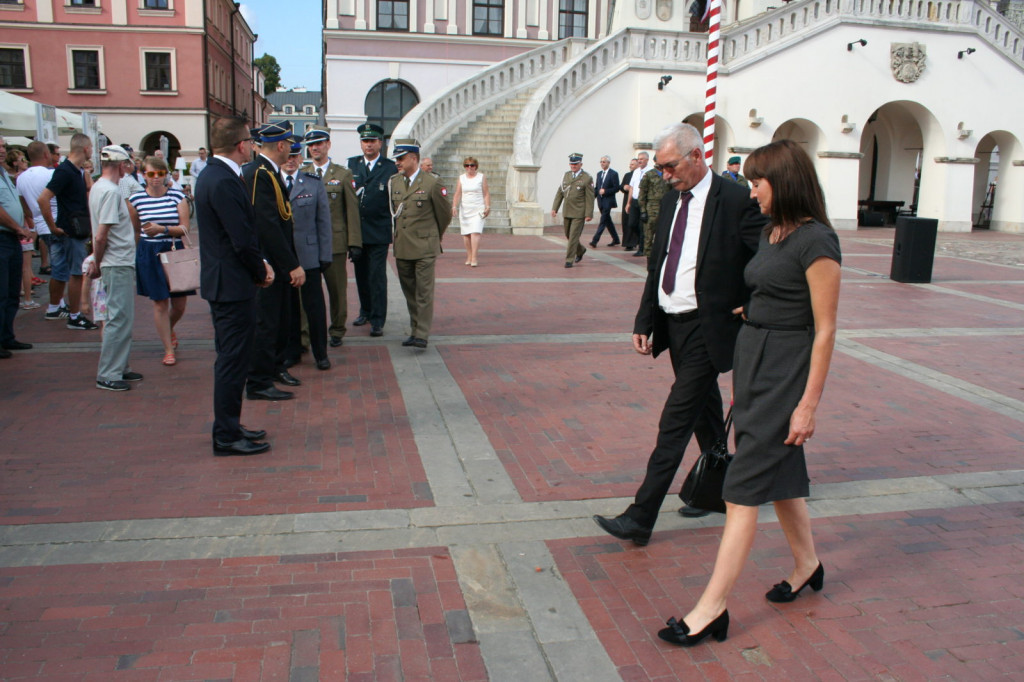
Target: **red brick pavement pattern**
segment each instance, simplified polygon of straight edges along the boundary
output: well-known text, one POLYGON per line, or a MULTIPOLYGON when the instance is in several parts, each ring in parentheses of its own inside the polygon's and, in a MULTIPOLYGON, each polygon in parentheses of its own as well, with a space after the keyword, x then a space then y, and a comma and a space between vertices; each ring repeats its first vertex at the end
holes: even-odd
MULTIPOLYGON (((527 344, 501 347, 471 345, 442 347, 441 354, 521 495, 529 501, 632 496, 641 480, 657 433, 657 423, 671 380, 668 357, 652 360, 637 355, 624 344, 527 344)), ((809 471, 814 484, 1019 468, 1024 436, 1015 424, 993 412, 837 353, 819 413, 816 437, 808 453, 809 471)), ((673 490, 677 489, 692 463, 697 448, 692 441, 673 490)), ((722 378, 723 395, 729 400, 731 375, 722 378)))
MULTIPOLYGON (((950 256, 936 255, 933 260, 932 283, 943 284, 948 281, 976 280, 1017 281, 1022 280, 1022 269, 991 263, 981 263, 950 256)), ((844 264, 875 273, 888 279, 891 272, 891 248, 884 254, 870 255, 862 249, 863 245, 846 241, 842 244, 844 251, 844 264), (846 249, 852 247, 856 251, 847 254, 846 249)))
POLYGON ((591 257, 593 253, 622 254, 621 248, 590 249, 579 269, 568 270, 564 268, 565 245, 553 243, 546 238, 519 236, 486 234, 482 237, 477 268, 467 267, 463 242, 456 227, 455 234, 446 234, 444 241, 445 253, 437 260, 437 278, 542 278, 563 277, 568 281, 583 277, 620 278, 627 279, 636 277, 627 271, 591 257))
POLYGON ((323 680, 371 681, 486 680, 487 676, 447 548, 432 548, 321 555, 35 567, 0 569, 0 668, 3 680, 46 680, 50 682, 102 682, 126 680, 280 680, 296 682, 323 680))
POLYGON ((840 295, 838 322, 840 329, 866 329, 962 327, 1004 328, 1021 326, 1021 316, 1000 305, 981 302, 963 297, 887 280, 875 282, 844 283, 840 295))
MULTIPOLYGON (((1017 400, 1024 400, 1024 337, 1018 336, 992 337, 946 337, 906 339, 871 338, 856 339, 858 343, 899 357, 1017 400)), ((1024 327, 1024 315, 1020 321, 1024 327)))
MULTIPOLYGON (((1018 304, 1024 304, 1024 271, 1016 282, 1008 282, 1004 284, 940 283, 943 288, 955 290, 1018 304)), ((1020 326, 1024 326, 1024 315, 1017 311, 1007 310, 1007 315, 1017 317, 1020 326)))
POLYGON ((5 365, 5 392, 9 408, 0 418, 4 474, 0 483, 0 524, 247 515, 431 506, 432 499, 387 350, 384 346, 347 346, 333 354, 336 361, 331 372, 317 372, 307 361, 292 370, 305 384, 295 389, 296 399, 285 402, 244 401, 242 423, 267 430, 273 450, 256 457, 214 457, 211 449, 213 350, 184 350, 178 366, 161 367, 158 357, 143 357, 132 365, 147 377, 123 395, 94 389, 96 353, 26 353, 5 365))
POLYGON ((548 541, 557 566, 624 680, 932 680, 982 681, 1019 679, 1024 668, 1024 588, 1018 570, 1024 554, 1024 503, 830 519, 813 522, 817 548, 826 570, 823 592, 808 591, 791 604, 770 604, 762 596, 771 585, 786 578, 793 562, 779 525, 766 525, 760 530, 751 556, 729 600, 731 624, 726 642, 707 641, 689 650, 661 642, 655 635, 669 617, 682 618, 704 590, 717 551, 721 530, 716 528, 657 533, 646 549, 602 537, 548 541))

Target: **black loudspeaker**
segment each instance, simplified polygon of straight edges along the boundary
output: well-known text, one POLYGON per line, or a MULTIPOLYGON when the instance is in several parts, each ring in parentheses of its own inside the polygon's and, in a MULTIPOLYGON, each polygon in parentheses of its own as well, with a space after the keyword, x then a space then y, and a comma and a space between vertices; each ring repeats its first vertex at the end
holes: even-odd
POLYGON ((905 283, 927 283, 931 282, 938 223, 937 219, 902 216, 897 220, 890 277, 892 280, 905 283))
POLYGON ((880 212, 863 210, 859 212, 859 225, 863 227, 883 227, 885 223, 885 215, 880 212))

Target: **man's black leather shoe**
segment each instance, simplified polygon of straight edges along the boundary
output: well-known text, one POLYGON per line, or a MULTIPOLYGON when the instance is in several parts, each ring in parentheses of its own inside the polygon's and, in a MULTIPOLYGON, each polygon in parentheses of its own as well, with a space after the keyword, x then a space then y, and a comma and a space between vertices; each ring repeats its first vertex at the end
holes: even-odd
POLYGON ((593 519, 603 530, 617 538, 624 540, 630 540, 638 546, 646 546, 649 542, 652 533, 651 529, 646 528, 627 516, 621 515, 610 519, 599 515, 594 515, 593 519))
POLYGON ((382 327, 378 326, 373 326, 369 336, 374 337, 379 337, 383 336, 383 332, 382 327))
POLYGON ((635 257, 642 257, 646 255, 642 249, 633 253, 634 258, 635 257))
POLYGON ((245 438, 232 442, 226 443, 214 440, 213 447, 215 456, 243 456, 260 454, 267 451, 271 448, 269 443, 255 443, 245 438))
POLYGON ((290 392, 281 390, 271 386, 270 388, 253 391, 247 391, 246 395, 249 400, 258 400, 279 401, 292 399, 295 395, 290 392))
POLYGON ((418 338, 414 338, 412 345, 417 348, 425 349, 428 345, 428 341, 426 339, 418 338))
POLYGON ((290 386, 301 386, 301 381, 293 376, 287 370, 283 370, 275 376, 275 381, 290 386))
POLYGON ((316 365, 317 369, 322 371, 331 369, 331 361, 327 358, 323 358, 316 361, 316 365))
POLYGON ((597 248, 599 245, 598 243, 594 242, 589 242, 589 246, 593 248, 597 248))
POLYGON ((10 353, 12 352, 5 349, 1 348, 0 349, 0 359, 7 359, 12 357, 14 353, 10 353))
POLYGON ((362 326, 368 323, 367 317, 360 315, 351 323, 355 326, 362 326))
POLYGON ((415 337, 411 336, 408 337, 408 338, 403 341, 402 341, 401 345, 407 347, 414 346, 416 341, 415 337))
POLYGON ((564 268, 572 268, 573 266, 573 262, 567 262, 564 264, 564 268))
POLYGON ((260 429, 252 430, 248 429, 243 426, 240 426, 243 438, 252 441, 263 440, 267 434, 266 430, 260 429))
POLYGON ((15 340, 5 344, 3 344, 3 349, 8 350, 27 350, 33 348, 33 345, 30 343, 26 343, 15 340))
POLYGON ((617 240, 615 241, 613 241, 608 244, 609 247, 613 247, 619 245, 621 242, 617 240))
POLYGON ((574 260, 574 263, 579 263, 582 261, 583 255, 577 255, 574 260))
POLYGON ((330 336, 329 343, 330 347, 337 347, 341 346, 343 342, 343 338, 338 336, 330 336))
POLYGON ((686 505, 679 508, 678 513, 682 516, 688 518, 697 518, 705 516, 711 513, 710 511, 689 506, 690 505, 686 505))

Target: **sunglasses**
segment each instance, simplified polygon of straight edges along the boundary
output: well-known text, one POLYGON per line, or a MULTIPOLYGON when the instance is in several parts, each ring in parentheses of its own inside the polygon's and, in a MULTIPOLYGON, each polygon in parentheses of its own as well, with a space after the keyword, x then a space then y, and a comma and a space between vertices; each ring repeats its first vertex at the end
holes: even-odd
POLYGON ((167 175, 167 171, 159 170, 154 171, 145 171, 144 175, 148 178, 156 178, 163 177, 167 175))
POLYGON ((474 168, 478 167, 477 164, 464 164, 464 168, 470 168, 470 167, 474 168))

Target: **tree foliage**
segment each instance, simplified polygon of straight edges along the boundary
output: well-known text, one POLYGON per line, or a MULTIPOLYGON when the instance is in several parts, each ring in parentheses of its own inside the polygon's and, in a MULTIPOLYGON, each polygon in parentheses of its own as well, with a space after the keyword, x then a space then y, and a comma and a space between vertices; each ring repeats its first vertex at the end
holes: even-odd
POLYGON ((280 74, 281 68, 275 57, 271 55, 264 53, 261 57, 254 59, 254 64, 261 70, 265 77, 264 95, 268 95, 275 92, 278 88, 281 82, 280 74))

